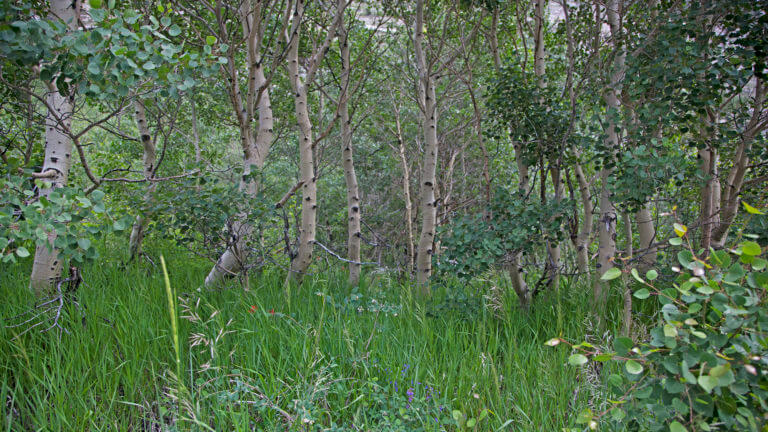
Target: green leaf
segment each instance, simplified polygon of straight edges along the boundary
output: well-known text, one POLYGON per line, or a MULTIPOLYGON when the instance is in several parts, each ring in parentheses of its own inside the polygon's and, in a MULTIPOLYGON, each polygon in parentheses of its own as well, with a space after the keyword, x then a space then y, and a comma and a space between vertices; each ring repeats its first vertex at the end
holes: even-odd
POLYGON ((102 0, 89 0, 89 5, 94 9, 100 9, 102 6, 102 0))
POLYGON ((642 365, 636 361, 631 359, 626 362, 625 367, 626 371, 631 374, 635 375, 640 374, 643 370, 644 369, 642 365))
POLYGON ((169 28, 168 33, 169 35, 173 37, 178 36, 180 33, 181 35, 181 29, 178 25, 174 24, 169 28))
POLYGON ((85 238, 81 238, 77 240, 78 245, 83 249, 86 250, 91 246, 91 242, 89 239, 85 238))
POLYGON ((677 328, 674 325, 670 324, 665 324, 663 328, 663 332, 665 336, 665 337, 669 337, 673 338, 677 336, 678 334, 677 328))
POLYGON ((652 269, 646 273, 646 277, 650 280, 652 281, 656 279, 658 277, 658 273, 656 270, 652 269))
POLYGON ((650 292, 648 289, 642 288, 634 293, 634 297, 641 300, 646 299, 650 296, 650 292))
POLYGON ((206 44, 209 45, 213 45, 217 42, 217 38, 215 36, 209 35, 210 36, 206 36, 206 44))
POLYGON ((30 253, 25 247, 21 246, 19 246, 16 250, 16 255, 21 258, 29 257, 30 253))
POLYGON ((643 283, 644 283, 644 281, 640 276, 636 268, 632 268, 630 272, 634 279, 635 278, 638 282, 643 283))
POLYGON ((673 226, 675 233, 679 236, 677 237, 682 237, 686 234, 688 230, 686 226, 678 223, 674 223, 673 226))
POLYGON ((143 68, 146 70, 152 70, 156 68, 156 65, 151 61, 147 61, 149 62, 144 63, 143 68))
POLYGON ((678 246, 682 244, 682 239, 677 237, 674 237, 669 239, 669 243, 674 246, 678 246))
POLYGON ((622 356, 626 356, 633 347, 634 343, 631 338, 625 337, 616 337, 613 342, 613 346, 617 353, 622 356))
POLYGON ((462 417, 462 415, 461 411, 457 410, 453 410, 452 412, 452 416, 454 420, 458 422, 462 417))
POLYGON ((747 212, 751 214, 763 215, 764 213, 756 208, 742 201, 742 204, 747 212))
POLYGON ((568 360, 569 364, 570 364, 574 366, 579 366, 584 364, 588 361, 587 357, 581 354, 572 354, 569 358, 568 360))
POLYGON ((717 385, 718 379, 714 377, 707 375, 703 375, 698 378, 698 384, 709 394, 717 385))
POLYGON ((715 378, 719 378, 729 371, 731 367, 729 363, 724 363, 726 364, 719 365, 715 367, 710 370, 709 375, 715 378))
POLYGON ((761 249, 758 243, 751 241, 745 241, 742 245, 742 253, 752 256, 756 256, 760 255, 761 251, 761 249))
POLYGON ((768 265, 768 261, 765 260, 760 258, 755 258, 751 264, 754 271, 761 271, 765 269, 768 265))
POLYGON ((682 424, 677 421, 673 421, 670 425, 671 426, 669 428, 670 432, 687 432, 687 430, 682 424))
POLYGON ((476 419, 472 418, 471 418, 467 420, 466 425, 467 428, 471 428, 475 427, 476 423, 477 423, 476 419))
POLYGON ((593 417, 593 413, 590 409, 586 409, 580 413, 577 417, 576 422, 576 424, 585 424, 591 421, 593 417))
POLYGON ((593 357, 593 361, 604 362, 608 361, 612 359, 613 359, 614 355, 613 353, 602 353, 593 357))
POLYGON ((92 197, 94 201, 99 201, 103 199, 105 195, 106 194, 102 191, 97 189, 98 190, 94 190, 91 194, 91 198, 92 197))
POLYGON ((601 280, 605 280, 607 281, 615 279, 621 276, 621 270, 615 267, 613 267, 608 270, 601 276, 601 280))
POLYGON ((88 72, 89 72, 94 75, 97 75, 101 73, 101 70, 98 64, 94 62, 90 62, 87 68, 88 72))

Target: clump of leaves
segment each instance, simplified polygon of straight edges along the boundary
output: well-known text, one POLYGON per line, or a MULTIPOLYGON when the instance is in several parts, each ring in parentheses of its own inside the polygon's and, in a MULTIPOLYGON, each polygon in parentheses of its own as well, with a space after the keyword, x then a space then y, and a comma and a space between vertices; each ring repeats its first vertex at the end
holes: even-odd
POLYGON ((511 192, 503 188, 496 188, 491 205, 489 220, 485 220, 481 215, 469 215, 456 219, 438 233, 446 253, 440 254, 439 267, 448 273, 467 279, 482 273, 501 261, 512 252, 531 251, 537 246, 543 246, 547 240, 562 241, 566 230, 562 230, 568 210, 573 205, 570 200, 554 201, 543 204, 532 199, 522 191, 511 192))
MULTIPOLYGON (((608 409, 602 412, 585 411, 578 416, 577 422, 596 429, 600 422, 620 429, 681 432, 686 431, 763 431, 768 423, 768 312, 766 308, 766 290, 768 286, 767 261, 760 257, 763 251, 757 242, 746 240, 729 250, 710 250, 708 254, 696 253, 690 245, 678 253, 679 267, 672 267, 678 274, 671 287, 656 285, 657 271, 649 270, 643 278, 634 268, 627 270, 641 286, 633 292, 637 299, 655 298, 661 305, 659 322, 650 333, 650 340, 637 344, 625 337, 616 338, 613 344, 614 352, 605 352, 587 343, 575 344, 569 363, 578 367, 588 362, 619 362, 622 370, 607 377, 610 391, 614 393, 608 409)), ((557 338, 548 342, 551 347, 567 341, 557 338)), ((682 231, 677 234, 684 239, 686 233, 682 231)))
MULTIPOLYGON (((0 260, 4 263, 14 263, 19 258, 23 259, 29 257, 35 246, 46 246, 53 240, 53 245, 58 251, 60 258, 67 262, 71 260, 80 263, 97 258, 98 253, 91 239, 115 231, 122 231, 131 225, 127 218, 114 219, 107 213, 104 201, 105 194, 97 190, 87 196, 81 189, 69 187, 55 188, 48 197, 38 195, 38 186, 28 177, 7 173, 4 179, 0 179, 0 260)), ((37 180, 42 185, 45 181, 37 180)))

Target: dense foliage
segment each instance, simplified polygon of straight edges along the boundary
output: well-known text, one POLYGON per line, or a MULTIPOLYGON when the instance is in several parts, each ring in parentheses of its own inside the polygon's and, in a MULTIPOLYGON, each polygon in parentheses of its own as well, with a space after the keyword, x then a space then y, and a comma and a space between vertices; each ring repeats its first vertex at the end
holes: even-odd
POLYGON ((0 3, 0 294, 9 300, 0 307, 0 422, 7 430, 554 430, 604 427, 619 430, 763 430, 766 426, 766 245, 768 241, 768 0, 218 0, 10 0, 0 3), (584 342, 548 352, 543 340, 553 345, 584 342))

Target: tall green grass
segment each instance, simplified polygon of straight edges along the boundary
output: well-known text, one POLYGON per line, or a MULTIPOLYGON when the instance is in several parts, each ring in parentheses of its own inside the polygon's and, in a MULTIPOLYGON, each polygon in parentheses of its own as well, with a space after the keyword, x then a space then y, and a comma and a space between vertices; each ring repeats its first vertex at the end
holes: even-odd
MULTIPOLYGON (((83 313, 71 306, 62 323, 71 334, 29 332, 19 337, 20 329, 6 327, 35 302, 27 288, 27 267, 2 268, 0 279, 0 401, 0 430, 130 431, 159 430, 456 430, 453 411, 471 419, 487 409, 488 416, 474 430, 557 431, 572 424, 577 414, 588 405, 590 395, 585 372, 567 365, 568 350, 545 347, 544 342, 556 335, 580 341, 589 330, 584 326, 590 313, 586 288, 565 283, 559 295, 542 295, 527 315, 515 308, 514 294, 506 298, 501 320, 487 307, 475 308, 447 300, 447 290, 439 290, 430 303, 412 298, 410 288, 382 275, 368 275, 359 290, 349 290, 343 273, 332 271, 308 277, 302 286, 292 288, 292 302, 287 303, 282 272, 269 270, 252 280, 249 293, 235 285, 209 290, 200 286, 209 265, 180 252, 165 251, 170 282, 179 299, 170 305, 178 316, 180 349, 178 370, 169 313, 169 299, 161 270, 145 263, 123 267, 117 259, 106 259, 83 270, 85 281, 76 294, 83 313)), ((480 290, 492 282, 476 281, 468 291, 480 290)), ((480 294, 469 298, 479 304, 480 294)))

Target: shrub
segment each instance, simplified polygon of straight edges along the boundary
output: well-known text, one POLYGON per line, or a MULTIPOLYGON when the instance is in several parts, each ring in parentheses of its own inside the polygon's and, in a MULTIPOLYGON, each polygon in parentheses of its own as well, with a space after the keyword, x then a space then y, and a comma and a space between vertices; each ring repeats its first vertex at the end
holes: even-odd
MULTIPOLYGON (((576 422, 594 429, 601 423, 618 430, 668 431, 764 431, 768 422, 768 313, 765 306, 768 283, 765 259, 761 258, 762 249, 755 241, 743 241, 734 249, 695 253, 690 244, 676 255, 680 266, 671 269, 678 274, 671 287, 656 284, 657 271, 649 270, 644 278, 634 268, 628 271, 640 285, 633 295, 639 299, 656 298, 661 306, 658 324, 650 331, 650 340, 637 344, 627 337, 616 338, 613 343, 614 352, 605 352, 585 342, 571 347, 575 350, 568 361, 573 365, 582 365, 588 362, 617 362, 620 369, 608 376, 609 407, 601 412, 583 411, 576 422)), ((552 347, 565 340, 557 338, 548 342, 552 347)), ((684 230, 677 235, 684 237, 684 230)))

